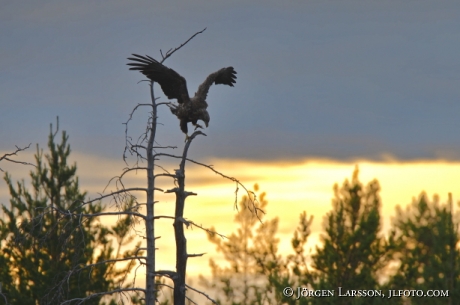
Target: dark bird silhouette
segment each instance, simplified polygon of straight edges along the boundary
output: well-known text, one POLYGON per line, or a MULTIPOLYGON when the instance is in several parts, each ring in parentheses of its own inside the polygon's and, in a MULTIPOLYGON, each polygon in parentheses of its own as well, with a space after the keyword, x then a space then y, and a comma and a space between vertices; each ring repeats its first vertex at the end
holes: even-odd
POLYGON ((172 69, 165 66, 161 63, 149 56, 144 56, 132 54, 134 57, 127 58, 132 61, 126 65, 131 66, 130 70, 138 70, 152 81, 157 82, 168 99, 177 99, 178 105, 169 106, 171 111, 180 121, 180 128, 186 135, 186 141, 188 138, 188 123, 190 122, 195 126, 195 130, 202 127, 197 123, 200 119, 208 128, 210 117, 207 109, 208 105, 206 99, 209 89, 212 84, 223 84, 233 87, 236 81, 236 72, 233 67, 223 68, 209 75, 199 87, 194 97, 190 98, 188 92, 185 78, 172 69))

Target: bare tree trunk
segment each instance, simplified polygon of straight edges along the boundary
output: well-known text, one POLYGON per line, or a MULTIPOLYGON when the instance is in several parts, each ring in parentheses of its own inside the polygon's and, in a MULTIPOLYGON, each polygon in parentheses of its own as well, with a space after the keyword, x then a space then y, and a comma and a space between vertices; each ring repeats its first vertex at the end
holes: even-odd
POLYGON ((201 131, 197 131, 193 134, 192 134, 185 145, 179 169, 175 171, 175 177, 179 186, 171 191, 174 191, 176 196, 175 213, 175 219, 173 224, 175 233, 176 249, 176 271, 172 277, 174 284, 173 297, 174 295, 174 305, 185 305, 186 291, 186 282, 185 284, 187 261, 189 256, 187 252, 187 241, 184 232, 184 224, 188 227, 191 223, 186 220, 183 216, 185 203, 185 199, 190 195, 196 195, 196 193, 185 191, 185 163, 187 159, 187 155, 188 149, 193 139, 200 134, 205 135, 201 131))
POLYGON ((185 282, 187 259, 186 239, 184 234, 183 221, 183 214, 186 195, 184 190, 185 184, 185 175, 183 163, 182 162, 180 170, 176 171, 176 175, 179 187, 176 193, 175 220, 173 225, 174 227, 176 243, 176 275, 174 278, 174 305, 185 305, 185 282))
POLYGON ((147 213, 145 221, 146 234, 147 238, 147 256, 146 269, 147 273, 146 278, 146 286, 145 305, 155 305, 155 246, 154 223, 154 164, 153 145, 156 133, 157 111, 157 107, 154 95, 154 82, 150 83, 152 107, 152 117, 147 148, 147 161, 148 165, 147 174, 148 181, 147 190, 147 213))
POLYGON ((194 137, 200 132, 195 132, 189 139, 185 145, 179 170, 176 170, 176 177, 178 184, 178 188, 175 189, 176 198, 174 227, 176 244, 176 274, 173 279, 174 283, 174 305, 185 305, 186 286, 185 282, 187 261, 188 257, 186 245, 187 243, 184 232, 184 223, 186 223, 183 215, 186 197, 195 193, 187 193, 185 190, 185 163, 189 146, 194 137))

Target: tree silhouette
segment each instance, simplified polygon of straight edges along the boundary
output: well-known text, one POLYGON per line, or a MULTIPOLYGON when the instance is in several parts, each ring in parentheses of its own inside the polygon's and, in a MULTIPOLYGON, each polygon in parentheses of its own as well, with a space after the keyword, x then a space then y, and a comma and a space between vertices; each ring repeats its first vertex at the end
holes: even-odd
POLYGON ((386 251, 385 242, 380 232, 380 218, 379 209, 381 204, 379 194, 379 185, 376 180, 372 181, 365 187, 359 182, 358 176, 359 172, 357 167, 353 174, 351 182, 346 180, 341 188, 334 186, 335 197, 332 202, 333 210, 326 215, 324 223, 326 232, 322 237, 323 245, 316 247, 316 252, 312 257, 312 267, 311 280, 303 285, 311 285, 314 290, 336 290, 335 297, 319 298, 312 298, 312 304, 326 304, 378 304, 383 301, 380 297, 363 298, 338 297, 337 289, 341 286, 344 292, 348 289, 359 290, 379 289, 378 276, 386 263, 386 251))
MULTIPOLYGON (((18 182, 16 188, 9 173, 5 174, 5 180, 9 188, 11 198, 9 206, 1 205, 7 219, 0 219, 0 239, 4 241, 0 248, 0 256, 2 267, 0 273, 3 283, 3 292, 6 303, 17 304, 59 304, 65 299, 85 295, 98 290, 106 290, 116 284, 123 272, 129 272, 129 267, 115 272, 105 265, 96 265, 91 269, 77 270, 78 277, 67 278, 67 273, 77 269, 82 265, 94 264, 99 261, 113 258, 114 252, 108 237, 113 236, 123 239, 126 234, 122 230, 130 224, 120 223, 111 230, 94 219, 80 222, 78 218, 64 216, 56 211, 63 210, 73 210, 81 214, 98 213, 102 211, 102 204, 97 204, 81 207, 79 203, 87 196, 79 190, 78 178, 76 175, 77 165, 68 165, 67 161, 70 154, 70 147, 67 143, 68 137, 63 131, 60 145, 55 143, 56 133, 50 132, 48 143, 49 153, 44 155, 38 148, 35 156, 36 168, 30 173, 32 193, 29 191, 25 182, 18 182), (85 280, 89 275, 95 280, 91 282, 85 280), (65 285, 58 285, 60 281, 67 280, 65 285), (50 209, 49 213, 43 212, 50 209)), ((98 304, 101 298, 95 298, 87 304, 98 304)))
POLYGON ((390 288, 395 289, 405 289, 420 290, 425 293, 429 290, 436 290, 449 291, 449 297, 427 297, 401 298, 400 303, 409 304, 444 304, 448 305, 455 304, 454 300, 460 300, 460 253, 457 246, 460 241, 459 229, 460 213, 454 214, 451 194, 447 204, 439 204, 439 197, 435 196, 433 201, 428 200, 427 196, 424 192, 404 210, 397 206, 397 213, 390 238, 395 245, 393 256, 398 263, 397 273, 391 279, 390 288))

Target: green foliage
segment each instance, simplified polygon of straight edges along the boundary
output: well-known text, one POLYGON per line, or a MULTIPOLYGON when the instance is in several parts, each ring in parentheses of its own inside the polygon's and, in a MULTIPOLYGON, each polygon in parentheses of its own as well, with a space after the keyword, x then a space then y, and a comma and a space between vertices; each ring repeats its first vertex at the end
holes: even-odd
MULTIPOLYGON (((126 266, 119 271, 109 264, 101 263, 108 259, 114 258, 111 236, 117 238, 119 242, 128 239, 127 229, 131 223, 131 218, 122 218, 112 230, 105 226, 95 217, 77 217, 76 214, 100 213, 104 207, 99 203, 83 205, 85 193, 80 192, 76 174, 77 166, 67 164, 70 153, 70 147, 67 143, 68 137, 63 131, 60 145, 54 143, 55 134, 50 134, 48 144, 49 152, 43 159, 43 151, 38 150, 35 159, 37 167, 31 173, 30 192, 25 181, 18 182, 15 187, 9 174, 4 175, 10 194, 10 206, 2 204, 2 209, 5 217, 0 220, 0 262, 2 267, 0 271, 0 280, 3 284, 2 291, 10 304, 60 304, 63 300, 85 297, 94 293, 106 291, 121 284, 123 277, 133 266, 126 266), (96 264, 88 268, 84 268, 90 264, 96 264)), ((84 304, 99 304, 101 297, 93 297, 84 304)))
MULTIPOLYGON (((317 246, 314 255, 306 256, 305 245, 309 236, 313 217, 303 212, 291 241, 294 252, 285 258, 277 254, 278 240, 276 236, 278 218, 262 223, 247 209, 248 197, 239 202, 239 211, 234 220, 239 226, 238 230, 225 241, 214 235, 208 237, 223 255, 229 267, 221 267, 213 259, 209 260, 214 278, 210 281, 204 281, 207 287, 212 289, 220 304, 278 304, 301 305, 330 304, 338 305, 381 304, 389 305, 438 304, 456 304, 453 300, 460 300, 460 213, 453 215, 452 198, 446 205, 440 205, 437 196, 431 203, 424 193, 409 206, 405 212, 397 207, 397 216, 388 239, 381 234, 379 185, 377 179, 364 186, 358 179, 358 169, 355 169, 351 181, 345 181, 341 188, 335 184, 332 209, 324 218, 324 232, 321 246, 317 246), (388 298, 390 289, 399 290, 403 289, 427 291, 432 290, 448 290, 450 297, 438 298, 431 297, 409 299, 398 297, 388 298), (382 292, 386 297, 338 297, 338 287, 342 287, 342 294, 349 290, 377 290, 382 292), (297 287, 319 290, 334 290, 335 297, 297 297, 297 287), (289 298, 282 296, 284 287, 293 287, 295 296, 289 298)), ((260 195, 262 207, 266 208, 265 193, 260 195)))
MULTIPOLYGON (((377 280, 379 272, 384 267, 386 252, 384 238, 380 236, 380 218, 379 209, 381 204, 379 194, 379 184, 375 179, 365 187, 359 182, 358 175, 359 171, 356 167, 351 182, 346 180, 341 188, 334 186, 333 210, 326 215, 324 223, 326 234, 322 236, 323 247, 316 247, 316 252, 312 257, 312 266, 315 272, 311 273, 310 280, 305 285, 311 284, 312 288, 316 290, 324 289, 337 291, 338 287, 345 289, 378 289, 379 285, 377 280)), ((382 301, 378 298, 357 298, 341 297, 316 298, 312 298, 313 304, 318 301, 322 304, 375 304, 382 301)))
POLYGON ((460 300, 460 255, 458 246, 459 242, 459 213, 455 217, 452 212, 452 200, 450 199, 448 204, 440 205, 437 195, 431 203, 424 192, 413 203, 407 207, 405 212, 398 207, 393 231, 390 236, 390 240, 393 244, 395 249, 393 255, 399 266, 395 275, 392 279, 390 285, 391 289, 411 289, 427 291, 437 289, 450 291, 450 298, 414 298, 406 300, 404 304, 453 304, 451 300, 460 300))

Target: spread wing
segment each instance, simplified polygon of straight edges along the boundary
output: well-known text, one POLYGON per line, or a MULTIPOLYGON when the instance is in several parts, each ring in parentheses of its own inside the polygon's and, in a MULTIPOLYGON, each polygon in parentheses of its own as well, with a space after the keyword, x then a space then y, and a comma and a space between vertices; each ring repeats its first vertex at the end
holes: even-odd
POLYGON ((223 68, 218 71, 213 73, 209 75, 206 79, 199 87, 197 92, 195 96, 204 100, 206 99, 209 89, 212 84, 222 84, 227 85, 233 87, 236 82, 236 72, 233 67, 226 67, 228 68, 223 68))
POLYGON ((180 75, 175 71, 165 66, 161 63, 147 55, 143 56, 135 54, 131 54, 134 56, 127 59, 133 61, 127 64, 127 65, 131 66, 130 70, 138 70, 152 81, 158 83, 161 87, 165 95, 170 99, 177 99, 178 103, 181 104, 190 100, 187 89, 185 78, 180 75))

